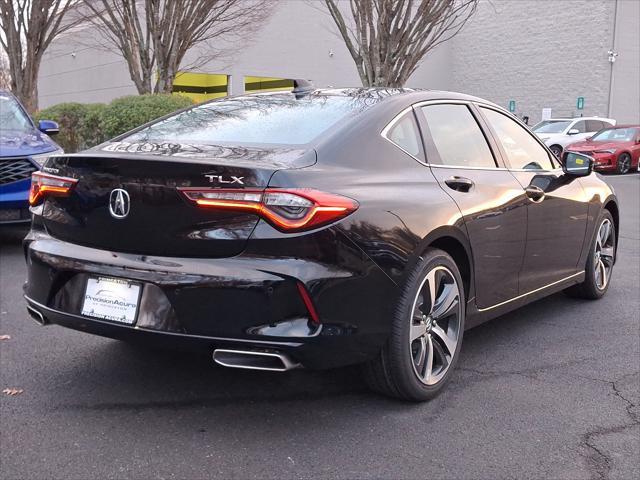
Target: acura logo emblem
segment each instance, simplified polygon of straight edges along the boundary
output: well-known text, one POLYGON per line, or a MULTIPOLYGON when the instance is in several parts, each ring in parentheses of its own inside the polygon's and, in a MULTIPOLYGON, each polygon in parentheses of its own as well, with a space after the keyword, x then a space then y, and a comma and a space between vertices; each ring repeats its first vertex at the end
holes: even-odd
POLYGON ((113 189, 110 195, 109 204, 109 209, 110 213, 114 218, 121 219, 125 218, 129 214, 130 206, 130 197, 127 191, 123 189, 113 189))

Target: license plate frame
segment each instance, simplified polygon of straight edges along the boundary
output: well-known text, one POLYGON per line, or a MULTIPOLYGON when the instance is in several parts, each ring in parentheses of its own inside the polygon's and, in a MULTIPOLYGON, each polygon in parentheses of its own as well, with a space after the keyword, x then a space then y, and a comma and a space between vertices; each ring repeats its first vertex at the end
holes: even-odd
POLYGON ((13 221, 20 220, 21 218, 21 210, 19 209, 0 209, 0 221, 4 222, 5 221, 13 221))
POLYGON ((117 323, 130 326, 136 323, 138 315, 143 284, 128 279, 104 276, 89 276, 85 285, 81 311, 81 315, 88 317, 117 323))

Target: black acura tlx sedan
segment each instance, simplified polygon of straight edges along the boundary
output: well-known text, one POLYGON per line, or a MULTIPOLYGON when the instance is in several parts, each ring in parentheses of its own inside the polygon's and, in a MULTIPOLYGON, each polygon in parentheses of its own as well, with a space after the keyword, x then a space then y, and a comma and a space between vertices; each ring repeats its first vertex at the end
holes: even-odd
POLYGON ((464 330, 559 290, 591 299, 602 297, 610 283, 617 247, 618 205, 611 188, 592 171, 592 158, 568 151, 561 162, 519 121, 503 109, 482 99, 455 93, 401 89, 315 89, 299 87, 292 91, 231 97, 199 105, 155 121, 83 153, 53 157, 34 175, 30 199, 33 223, 24 245, 29 274, 24 289, 30 315, 41 324, 51 323, 113 338, 207 351, 222 366, 282 372, 296 367, 325 368, 361 363, 371 388, 402 399, 423 400, 433 397, 449 379, 459 356, 464 330))

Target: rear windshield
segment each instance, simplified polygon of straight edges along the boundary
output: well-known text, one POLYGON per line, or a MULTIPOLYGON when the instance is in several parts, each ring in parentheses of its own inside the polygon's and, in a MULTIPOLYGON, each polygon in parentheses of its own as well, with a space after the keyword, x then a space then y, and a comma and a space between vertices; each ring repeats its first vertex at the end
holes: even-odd
POLYGON ((143 142, 165 142, 207 144, 226 143, 290 144, 306 144, 343 119, 360 113, 379 100, 381 96, 361 95, 342 95, 310 94, 298 98, 290 93, 258 95, 235 97, 204 104, 183 112, 145 128, 121 140, 134 143, 143 142))

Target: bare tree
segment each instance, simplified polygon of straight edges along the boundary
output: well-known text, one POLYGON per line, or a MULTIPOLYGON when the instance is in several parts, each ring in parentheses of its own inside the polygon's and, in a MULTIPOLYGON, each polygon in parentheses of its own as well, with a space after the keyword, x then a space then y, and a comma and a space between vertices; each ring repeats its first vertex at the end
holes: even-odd
POLYGON ((220 49, 215 47, 214 42, 237 40, 254 31, 270 15, 272 0, 82 0, 87 9, 87 18, 107 42, 119 49, 128 64, 130 75, 140 93, 167 93, 172 91, 173 83, 187 52, 197 46, 207 51, 204 56, 208 61, 220 54, 220 49))
POLYGON ((347 0, 325 0, 326 6, 356 65, 359 75, 364 86, 402 87, 418 66, 427 53, 440 44, 452 38, 460 31, 477 7, 478 0, 347 0))
POLYGON ((34 112, 38 106, 38 90, 37 85, 38 75, 43 54, 54 39, 77 23, 66 18, 74 3, 74 0, 0 0, 0 45, 7 56, 11 80, 10 85, 13 92, 21 101, 29 112, 34 112))
POLYGON ((7 61, 5 56, 3 52, 0 52, 0 89, 9 90, 11 87, 11 76, 8 67, 7 61))

